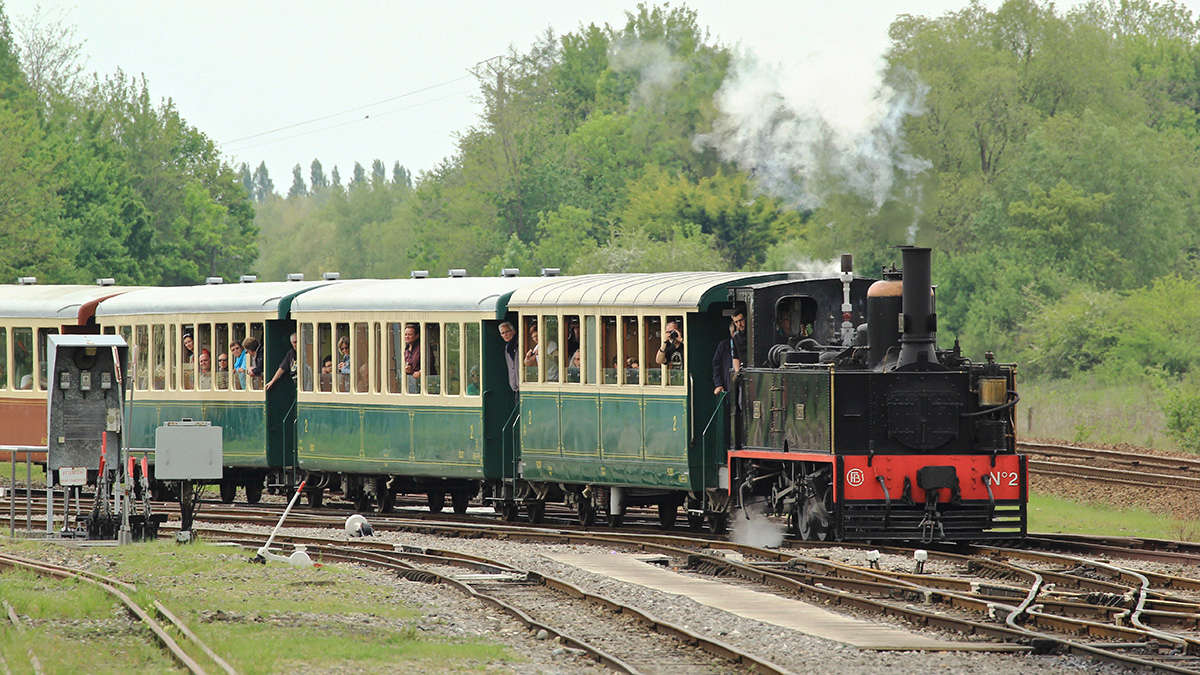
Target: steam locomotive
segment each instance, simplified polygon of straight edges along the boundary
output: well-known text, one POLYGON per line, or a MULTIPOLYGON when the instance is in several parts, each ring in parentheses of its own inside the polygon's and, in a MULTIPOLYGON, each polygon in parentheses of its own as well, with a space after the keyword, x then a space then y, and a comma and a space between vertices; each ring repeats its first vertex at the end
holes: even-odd
POLYGON ((903 270, 886 270, 881 281, 854 279, 849 258, 843 257, 841 283, 825 279, 798 294, 795 285, 763 284, 735 290, 752 321, 746 348, 749 365, 738 374, 732 417, 732 443, 728 454, 731 500, 744 508, 765 508, 767 513, 786 517, 790 528, 806 539, 957 541, 1020 538, 1026 533, 1027 467, 1025 457, 1015 453, 1016 365, 997 362, 990 351, 981 364, 964 357, 957 340, 948 351, 937 347, 930 249, 902 246, 903 270), (866 316, 867 323, 853 326, 854 316, 866 316))

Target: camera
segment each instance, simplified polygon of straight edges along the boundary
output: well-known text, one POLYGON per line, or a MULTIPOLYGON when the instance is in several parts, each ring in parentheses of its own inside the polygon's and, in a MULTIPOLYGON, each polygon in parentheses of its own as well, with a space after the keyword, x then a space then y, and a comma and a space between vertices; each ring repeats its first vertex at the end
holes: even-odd
POLYGON ((677 331, 671 330, 672 331, 668 331, 668 337, 672 339, 673 340, 679 336, 677 335, 679 335, 677 331))

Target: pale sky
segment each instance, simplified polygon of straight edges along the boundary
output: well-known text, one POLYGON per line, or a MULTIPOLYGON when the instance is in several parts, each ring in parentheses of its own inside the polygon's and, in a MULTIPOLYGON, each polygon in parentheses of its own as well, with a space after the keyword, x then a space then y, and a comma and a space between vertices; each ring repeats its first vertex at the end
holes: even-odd
MULTIPOLYGON (((265 160, 278 192, 287 192, 292 165, 301 164, 306 182, 313 157, 319 158, 328 174, 335 163, 346 181, 356 160, 369 169, 372 159, 382 159, 389 170, 397 159, 416 175, 453 154, 456 134, 476 123, 480 109, 474 78, 466 77, 473 64, 506 53, 511 44, 524 52, 548 27, 559 35, 590 23, 620 25, 637 0, 572 2, 544 0, 409 2, 301 0, 275 1, 91 0, 0 0, 14 25, 33 14, 36 8, 75 27, 91 72, 145 74, 155 99, 171 97, 186 120, 215 140, 229 162, 255 165, 265 160)), ((827 117, 851 124, 869 115, 865 110, 876 85, 890 22, 900 13, 935 15, 967 5, 966 0, 863 0, 835 3, 807 0, 690 0, 699 20, 721 44, 738 46, 779 67, 788 85, 802 91, 827 117)))

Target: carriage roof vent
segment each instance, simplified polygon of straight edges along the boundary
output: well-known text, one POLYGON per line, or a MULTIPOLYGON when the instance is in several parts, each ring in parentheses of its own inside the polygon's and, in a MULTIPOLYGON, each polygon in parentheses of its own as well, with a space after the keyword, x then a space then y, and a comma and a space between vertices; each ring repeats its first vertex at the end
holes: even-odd
POLYGON ((555 277, 561 275, 561 269, 556 267, 547 267, 541 269, 541 276, 548 277, 555 277))
POLYGON ((448 277, 453 278, 462 278, 467 276, 467 270, 464 268, 452 268, 448 270, 448 277))
POLYGON ((224 278, 217 276, 209 276, 211 277, 206 277, 205 282, 206 285, 219 285, 224 283, 224 278))
POLYGON ((241 275, 239 279, 240 283, 253 283, 257 281, 257 275, 245 274, 247 275, 241 275))
POLYGON ((501 271, 501 277, 515 277, 519 276, 520 272, 520 268, 503 268, 501 271))
POLYGON ((322 278, 327 281, 332 281, 340 279, 340 272, 325 272, 322 274, 322 278))
POLYGON ((23 285, 35 285, 37 282, 37 278, 33 276, 17 277, 18 284, 23 285))
POLYGON ((287 273, 286 280, 290 282, 296 282, 304 280, 304 273, 287 273))
POLYGON ((115 278, 97 278, 95 281, 96 285, 101 286, 111 286, 115 285, 115 278))
POLYGON ((426 278, 430 275, 427 270, 412 270, 410 273, 410 279, 422 279, 426 278))

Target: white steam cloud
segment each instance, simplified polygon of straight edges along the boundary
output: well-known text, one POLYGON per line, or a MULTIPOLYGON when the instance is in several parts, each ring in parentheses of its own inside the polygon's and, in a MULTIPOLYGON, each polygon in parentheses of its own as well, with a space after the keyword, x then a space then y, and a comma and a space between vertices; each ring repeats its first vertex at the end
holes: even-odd
POLYGON ((766 548, 776 548, 780 546, 785 536, 785 526, 769 519, 754 508, 735 511, 731 516, 731 535, 734 542, 738 544, 766 548))
POLYGON ((675 86, 680 80, 684 64, 674 57, 667 46, 658 42, 646 42, 631 38, 622 38, 612 43, 609 48, 608 56, 610 67, 617 72, 636 72, 638 76, 638 87, 634 94, 633 104, 646 105, 654 101, 657 94, 675 86))
POLYGON ((694 141, 697 149, 714 148, 723 159, 754 175, 761 187, 794 207, 813 208, 821 205, 824 195, 834 189, 849 189, 872 200, 877 208, 893 195, 898 176, 914 176, 931 166, 928 161, 909 155, 900 131, 905 117, 922 114, 926 86, 914 80, 901 91, 881 83, 872 99, 833 119, 822 113, 822 97, 837 97, 837 83, 786 73, 779 67, 760 63, 752 54, 737 53, 714 101, 719 113, 711 133, 699 135, 694 141))

